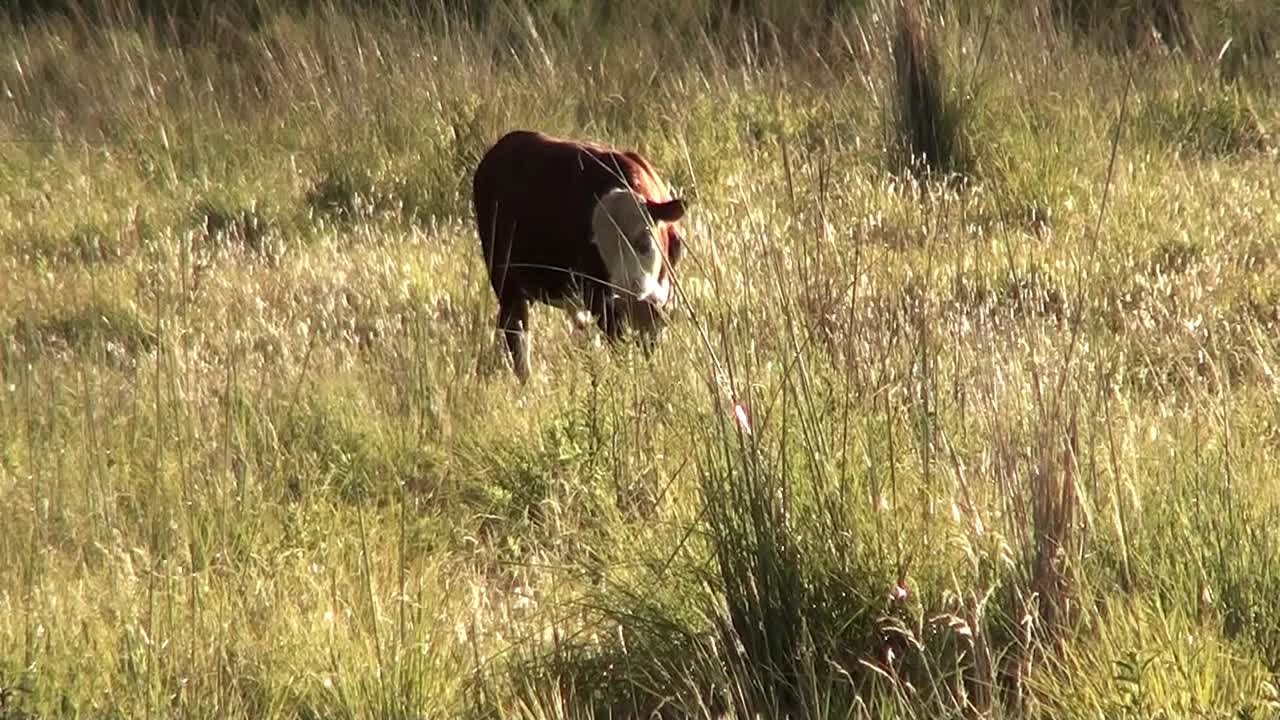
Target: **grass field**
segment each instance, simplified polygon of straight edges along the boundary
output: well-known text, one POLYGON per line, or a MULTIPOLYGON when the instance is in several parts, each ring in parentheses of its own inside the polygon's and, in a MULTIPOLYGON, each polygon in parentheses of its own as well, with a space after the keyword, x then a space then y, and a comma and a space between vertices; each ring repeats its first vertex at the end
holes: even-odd
POLYGON ((437 718, 1272 718, 1280 716, 1280 102, 1280 22, 1265 2, 1197 5, 1195 48, 1147 33, 1120 48, 1048 11, 1071 2, 939 3, 903 30, 894 2, 714 3, 477 3, 456 12, 284 3, 270 12, 183 16, 170 26, 106 0, 97 13, 12 13, 0 26, 0 717, 437 718), (491 142, 518 126, 638 148, 691 200, 679 311, 653 358, 573 333, 563 311, 535 309, 534 378, 522 387, 504 363, 470 209, 470 171, 491 142), (911 47, 937 59, 922 101, 900 74, 911 47), (923 121, 939 142, 921 166, 911 141, 923 121))

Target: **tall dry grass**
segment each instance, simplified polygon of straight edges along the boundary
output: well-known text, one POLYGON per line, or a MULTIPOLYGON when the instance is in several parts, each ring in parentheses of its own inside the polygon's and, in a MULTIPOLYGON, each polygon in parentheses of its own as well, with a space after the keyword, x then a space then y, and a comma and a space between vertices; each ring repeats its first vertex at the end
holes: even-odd
MULTIPOLYGON (((1033 717, 1266 716, 1277 708, 1275 397, 1276 259, 1273 58, 1252 47, 1229 78, 1225 57, 1070 50, 1024 6, 792 3, 528 3, 259 5, 156 15, 153 6, 105 1, 73 13, 12 13, 0 28, 8 54, 0 80, 0 503, 10 509, 0 541, 0 716, 149 715, 420 717, 1033 717), (694 198, 680 314, 655 356, 592 347, 547 310, 534 316, 541 365, 526 389, 503 372, 466 195, 470 170, 489 142, 516 125, 638 147, 694 198), (967 182, 904 172, 903 147, 967 182)), ((1195 21, 1230 14, 1196 7, 1195 21)))

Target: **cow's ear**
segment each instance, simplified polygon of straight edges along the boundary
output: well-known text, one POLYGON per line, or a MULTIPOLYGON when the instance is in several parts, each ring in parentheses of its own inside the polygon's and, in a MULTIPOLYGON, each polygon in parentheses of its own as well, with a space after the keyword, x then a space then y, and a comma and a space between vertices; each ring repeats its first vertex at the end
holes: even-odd
POLYGON ((667 256, 669 264, 674 269, 683 257, 684 253, 684 245, 682 236, 673 228, 669 230, 668 239, 667 256))
POLYGON ((649 213, 654 220, 670 223, 680 220, 685 215, 685 205, 682 199, 678 198, 663 202, 650 202, 647 204, 649 213))

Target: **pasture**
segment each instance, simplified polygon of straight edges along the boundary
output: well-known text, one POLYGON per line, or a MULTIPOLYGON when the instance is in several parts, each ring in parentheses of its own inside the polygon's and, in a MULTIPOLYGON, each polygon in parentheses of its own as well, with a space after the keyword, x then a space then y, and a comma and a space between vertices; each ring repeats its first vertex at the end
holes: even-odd
POLYGON ((1111 15, 1086 0, 927 3, 916 17, 891 0, 772 2, 299 2, 157 3, 98 0, 66 14, 26 0, 0 12, 0 719, 57 718, 1271 718, 1280 714, 1280 180, 1280 21, 1269 2, 1198 3, 1157 0, 1111 15), (470 203, 471 172, 490 143, 518 126, 640 150, 688 200, 677 312, 653 356, 592 341, 555 308, 533 308, 533 376, 522 386, 505 363, 470 203))

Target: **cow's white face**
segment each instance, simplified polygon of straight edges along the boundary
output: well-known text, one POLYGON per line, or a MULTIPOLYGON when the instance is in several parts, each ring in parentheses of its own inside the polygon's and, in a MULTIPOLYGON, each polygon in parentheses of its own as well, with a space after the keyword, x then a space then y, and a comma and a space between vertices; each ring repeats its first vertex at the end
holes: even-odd
POLYGON ((650 210, 652 206, 641 196, 629 190, 615 189, 603 195, 594 210, 592 221, 592 239, 600 253, 609 275, 608 281, 619 291, 631 294, 642 300, 661 306, 666 304, 669 287, 659 281, 663 258, 657 240, 658 227, 650 210))

